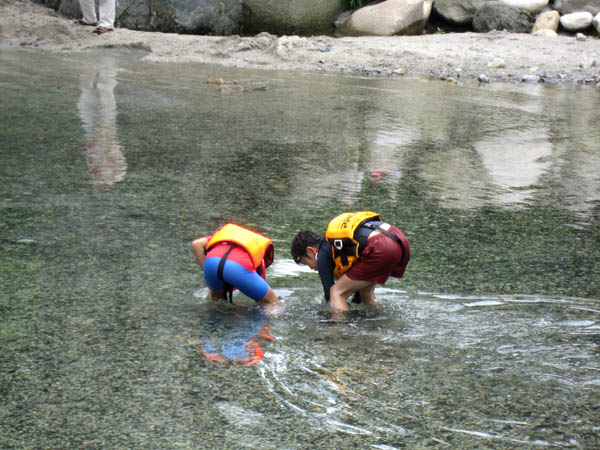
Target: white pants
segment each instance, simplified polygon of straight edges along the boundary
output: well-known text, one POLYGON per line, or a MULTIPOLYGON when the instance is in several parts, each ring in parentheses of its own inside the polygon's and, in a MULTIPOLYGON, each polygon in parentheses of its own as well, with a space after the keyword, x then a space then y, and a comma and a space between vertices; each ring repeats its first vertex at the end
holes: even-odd
POLYGON ((116 0, 98 0, 98 17, 96 13, 95 0, 79 0, 84 22, 91 24, 98 23, 99 26, 112 29, 114 27, 115 13, 115 8, 116 0))

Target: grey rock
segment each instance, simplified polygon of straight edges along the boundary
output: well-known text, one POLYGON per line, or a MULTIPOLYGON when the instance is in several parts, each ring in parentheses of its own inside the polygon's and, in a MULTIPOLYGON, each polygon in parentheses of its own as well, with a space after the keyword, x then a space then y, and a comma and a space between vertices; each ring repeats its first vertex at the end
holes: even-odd
POLYGON ((542 11, 548 4, 548 0, 499 0, 508 5, 515 7, 529 14, 536 14, 542 11))
POLYGON ((568 14, 581 11, 585 11, 589 12, 593 15, 600 13, 600 0, 554 0, 553 9, 557 10, 561 15, 568 14))
POLYGON ((370 4, 354 12, 347 21, 338 28, 339 33, 348 36, 367 36, 418 35, 422 34, 424 27, 428 20, 431 12, 433 0, 388 0, 380 3, 370 4))
POLYGON ((491 1, 486 3, 476 11, 473 21, 473 28, 479 32, 487 32, 495 30, 522 33, 529 33, 532 27, 528 14, 514 7, 505 4, 499 1, 491 1))
POLYGON ((334 31, 334 24, 339 14, 347 8, 347 0, 244 0, 245 13, 244 18, 244 30, 250 32, 266 31, 270 33, 281 35, 288 34, 297 34, 312 35, 328 33, 334 31))
POLYGON ((433 7, 435 12, 449 22, 459 25, 463 25, 471 23, 472 20, 477 9, 483 5, 487 0, 435 0, 433 7))
POLYGON ((593 18, 592 14, 586 11, 582 11, 563 15, 560 18, 560 24, 565 30, 574 32, 578 31, 582 31, 588 28, 592 25, 593 18))
MULTIPOLYGON (((240 33, 244 16, 242 0, 119 0, 116 6, 116 26, 140 30, 202 34, 221 35, 230 35, 240 33)), ((78 0, 38 0, 56 9, 61 14, 68 17, 81 17, 81 11, 78 0)))

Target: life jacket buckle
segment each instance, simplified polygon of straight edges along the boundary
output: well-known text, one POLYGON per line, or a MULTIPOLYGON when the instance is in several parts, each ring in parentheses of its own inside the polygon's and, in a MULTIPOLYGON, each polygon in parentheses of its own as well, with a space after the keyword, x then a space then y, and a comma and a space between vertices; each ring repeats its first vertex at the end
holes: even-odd
POLYGON ((335 239, 333 242, 333 244, 334 248, 338 250, 342 250, 343 248, 343 241, 340 239, 335 239))

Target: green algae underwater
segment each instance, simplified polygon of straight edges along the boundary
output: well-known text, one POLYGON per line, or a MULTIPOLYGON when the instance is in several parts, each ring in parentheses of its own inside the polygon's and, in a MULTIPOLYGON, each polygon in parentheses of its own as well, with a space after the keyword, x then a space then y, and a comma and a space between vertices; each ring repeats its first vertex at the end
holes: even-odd
POLYGON ((583 86, 455 86, 436 81, 401 78, 363 78, 235 69, 189 64, 158 65, 142 62, 140 53, 108 51, 62 57, 34 51, 3 51, 0 55, 0 137, 1 173, 0 266, 0 446, 4 448, 74 447, 249 448, 413 448, 436 447, 479 448, 597 447, 598 443, 600 300, 600 143, 597 89, 583 86), (412 258, 405 277, 377 290, 380 305, 374 312, 357 308, 350 323, 334 324, 326 320, 318 276, 291 262, 290 238, 301 229, 324 231, 328 221, 342 211, 372 209, 404 230, 412 245, 412 258), (243 317, 209 308, 203 279, 190 250, 191 241, 230 220, 252 227, 274 238, 276 259, 266 276, 282 300, 282 308, 256 327, 254 306, 238 295, 235 302, 253 313, 243 317), (222 364, 202 357, 197 341, 208 333, 217 352, 242 342, 264 325, 274 340, 257 340, 265 356, 253 366, 222 364), (243 89, 223 90, 207 81, 211 76, 231 81, 243 89))

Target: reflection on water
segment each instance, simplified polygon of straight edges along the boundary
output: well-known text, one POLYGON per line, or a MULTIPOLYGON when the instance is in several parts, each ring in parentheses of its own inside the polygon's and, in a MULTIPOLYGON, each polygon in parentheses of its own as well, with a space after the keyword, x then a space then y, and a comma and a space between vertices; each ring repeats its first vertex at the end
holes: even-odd
POLYGON ((80 78, 80 85, 81 93, 78 103, 78 107, 87 138, 86 151, 86 160, 93 183, 98 191, 104 191, 111 185, 122 180, 127 170, 127 166, 122 147, 118 142, 117 129, 117 111, 114 90, 117 83, 116 77, 118 72, 117 62, 114 57, 103 55, 91 63, 83 66, 80 78))
POLYGON ((475 87, 402 79, 365 79, 237 70, 194 65, 148 65, 131 53, 119 55, 110 48, 110 54, 56 56, 27 52, 0 52, 0 174, 2 185, 0 233, 0 448, 324 448, 598 448, 600 289, 599 189, 600 153, 599 99, 592 87, 475 87), (299 229, 323 230, 330 219, 345 209, 373 209, 405 231, 415 252, 404 279, 392 280, 376 293, 381 304, 374 310, 355 308, 350 323, 328 322, 318 276, 289 259, 289 241, 299 229), (234 305, 210 306, 201 274, 190 252, 190 242, 229 219, 273 235, 276 259, 268 275, 283 307, 265 314, 241 295, 234 295, 234 305), (237 81, 245 92, 224 95, 205 81, 211 76, 237 81))
POLYGON ((552 146, 543 127, 541 129, 518 131, 506 131, 499 135, 478 141, 474 146, 490 179, 491 184, 497 186, 501 191, 493 198, 502 205, 522 205, 534 191, 533 187, 540 182, 542 174, 550 167, 550 158, 552 154, 552 146))
POLYGON ((256 307, 251 309, 232 305, 215 304, 209 306, 208 311, 200 322, 200 335, 190 338, 190 344, 198 349, 203 358, 222 364, 231 363, 247 367, 260 362, 264 356, 265 352, 263 348, 265 342, 272 342, 276 340, 269 334, 270 329, 267 316, 262 309, 256 307))

